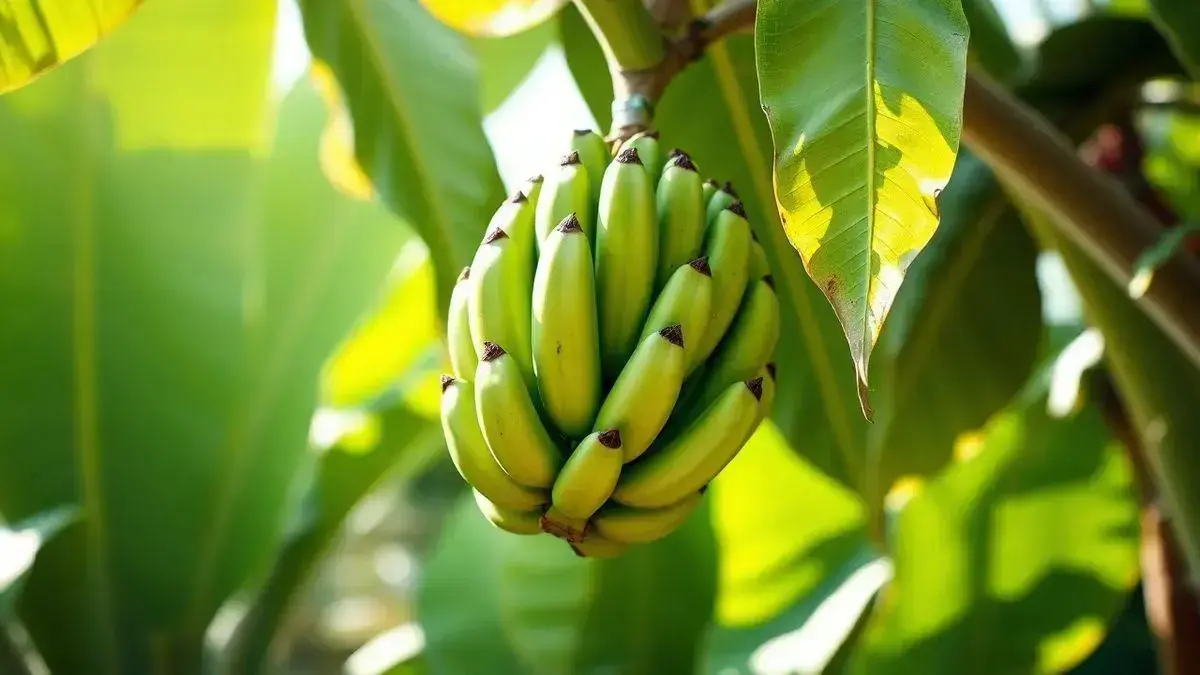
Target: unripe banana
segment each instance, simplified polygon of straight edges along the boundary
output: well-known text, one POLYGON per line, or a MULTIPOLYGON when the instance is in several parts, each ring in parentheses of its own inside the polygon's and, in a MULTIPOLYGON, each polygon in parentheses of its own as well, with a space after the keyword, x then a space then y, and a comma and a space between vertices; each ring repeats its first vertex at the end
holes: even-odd
POLYGON ((535 218, 536 241, 540 251, 542 244, 565 217, 574 213, 589 242, 594 241, 595 230, 592 219, 591 194, 588 172, 581 162, 578 151, 573 151, 561 159, 558 169, 552 173, 546 183, 544 198, 538 201, 535 218))
POLYGON ((680 266, 697 257, 703 245, 705 226, 705 207, 701 197, 702 190, 699 176, 689 156, 682 152, 673 157, 666 167, 656 192, 656 204, 658 219, 659 251, 655 289, 661 289, 680 266))
POLYGON ((736 455, 756 423, 762 391, 761 377, 749 381, 735 383, 727 388, 716 401, 693 420, 681 435, 638 462, 625 467, 612 498, 623 505, 640 508, 661 508, 678 502, 710 482, 736 455))
POLYGON ((724 185, 714 192, 707 203, 706 210, 706 222, 710 227, 721 212, 725 210, 735 203, 739 202, 738 196, 731 183, 728 180, 724 185))
POLYGON ((642 341, 620 374, 601 407, 594 429, 598 431, 618 429, 621 437, 624 461, 629 462, 641 455, 660 433, 676 403, 683 380, 686 358, 684 352, 685 337, 679 324, 674 324, 662 328, 642 341))
POLYGON ((752 240, 750 246, 750 256, 748 266, 748 280, 753 281, 760 279, 767 275, 771 274, 769 264, 764 249, 752 232, 752 240))
POLYGON ((521 190, 525 194, 527 198, 534 206, 536 212, 536 206, 539 201, 540 195, 543 187, 544 179, 544 175, 538 174, 530 177, 525 180, 521 190))
POLYGON ((712 295, 712 280, 707 258, 697 258, 677 269, 653 304, 640 339, 644 341, 649 335, 665 326, 680 324, 684 335, 688 336, 684 347, 685 361, 685 377, 700 363, 695 358, 698 354, 698 346, 709 324, 712 295))
POLYGON ((471 382, 443 375, 442 382, 441 421, 452 462, 464 480, 499 508, 521 511, 530 511, 548 503, 550 496, 547 491, 525 487, 517 483, 502 470, 492 455, 480 430, 471 382))
POLYGON ((602 506, 612 493, 624 464, 620 434, 615 428, 606 431, 593 433, 584 438, 574 450, 556 479, 552 490, 552 505, 569 518, 586 521, 602 506))
POLYGON ((472 339, 469 322, 469 298, 471 290, 469 281, 470 267, 464 267, 458 278, 450 300, 447 321, 447 341, 452 370, 455 376, 460 379, 470 380, 474 377, 478 359, 472 339))
POLYGON ((605 172, 612 159, 608 146, 602 137, 591 130, 575 130, 570 145, 572 150, 577 151, 589 177, 589 184, 593 202, 598 193, 605 172))
POLYGON ((474 498, 479 509, 488 521, 498 528, 514 534, 523 535, 536 535, 541 533, 539 519, 541 510, 523 511, 502 508, 493 503, 477 490, 473 490, 474 498))
POLYGON ((698 342, 695 358, 697 363, 705 361, 712 353, 729 327, 740 305, 747 281, 749 249, 751 241, 750 228, 745 218, 745 212, 739 201, 721 212, 709 228, 705 244, 713 279, 713 289, 709 325, 698 342))
POLYGON ((636 149, 642 161, 643 167, 651 179, 652 184, 656 185, 660 179, 663 166, 661 150, 659 146, 659 133, 655 131, 647 131, 635 135, 623 145, 622 150, 629 148, 636 149))
POLYGON ((493 217, 487 233, 472 262, 469 282, 468 311, 470 330, 477 355, 482 357, 485 340, 503 345, 516 361, 529 391, 536 392, 532 363, 531 342, 531 304, 534 267, 533 236, 533 206, 523 193, 517 192, 501 206, 493 217))
POLYGON ((650 303, 657 260, 657 233, 653 191, 636 149, 627 147, 606 170, 599 195, 595 260, 602 371, 609 382, 617 375, 635 348, 650 303))
POLYGON ((750 285, 732 326, 709 363, 709 367, 704 373, 704 384, 696 404, 688 403, 702 409, 706 406, 731 384, 756 376, 771 358, 778 340, 780 329, 779 305, 772 283, 772 277, 768 275, 750 285))
POLYGON ((617 557, 628 549, 630 545, 611 541, 594 534, 589 534, 586 539, 580 542, 569 544, 578 557, 602 559, 608 559, 617 557))
POLYGON ((528 391, 525 387, 518 367, 512 356, 496 343, 484 341, 485 349, 477 369, 475 384, 476 407, 481 431, 491 453, 503 470, 518 483, 531 488, 550 488, 564 459, 540 420, 528 391))
POLYGON ((703 488, 678 502, 661 508, 651 509, 643 509, 625 506, 615 503, 607 505, 596 514, 592 521, 592 532, 614 542, 631 544, 652 542, 664 537, 682 525, 702 500, 703 488))
POLYGON ((532 331, 533 362, 540 399, 547 415, 562 433, 575 440, 588 434, 599 407, 602 388, 593 268, 590 242, 582 231, 574 213, 568 214, 546 240, 537 267, 533 286, 532 331))
POLYGON ((719 183, 715 180, 710 178, 705 180, 702 186, 702 200, 707 212, 707 206, 711 201, 712 198, 720 188, 719 183))
POLYGON ((553 505, 540 517, 539 524, 541 531, 569 542, 574 543, 584 540, 588 532, 589 526, 587 519, 572 518, 553 505))

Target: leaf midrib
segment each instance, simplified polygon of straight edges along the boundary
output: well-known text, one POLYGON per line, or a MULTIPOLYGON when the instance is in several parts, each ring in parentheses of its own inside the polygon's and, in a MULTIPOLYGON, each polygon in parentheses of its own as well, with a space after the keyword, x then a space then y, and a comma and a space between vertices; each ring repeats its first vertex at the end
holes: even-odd
POLYGON ((875 0, 866 0, 866 80, 864 90, 866 101, 866 175, 867 195, 866 234, 866 259, 863 268, 864 278, 860 341, 855 360, 862 388, 866 386, 872 340, 872 333, 870 324, 872 275, 871 270, 871 255, 874 248, 876 208, 876 147, 877 143, 875 121, 876 112, 875 89, 875 0))

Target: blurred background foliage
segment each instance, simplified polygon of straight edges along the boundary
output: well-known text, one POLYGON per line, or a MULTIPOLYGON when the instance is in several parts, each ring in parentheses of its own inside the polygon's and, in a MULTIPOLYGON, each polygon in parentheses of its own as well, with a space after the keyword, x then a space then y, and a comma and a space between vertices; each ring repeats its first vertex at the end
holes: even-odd
MULTIPOLYGON (((608 128, 611 83, 599 49, 575 7, 531 2, 534 26, 503 24, 443 8, 439 18, 478 34, 464 38, 412 0, 152 0, 100 44, 0 99, 0 379, 0 672, 109 673, 714 673, 1156 673, 1139 580, 1139 477, 1084 376, 1105 352, 1137 418, 1167 414, 1177 449, 1196 448, 1200 431, 1185 418, 1200 394, 1195 374, 1156 330, 1076 252, 1011 204, 984 164, 963 150, 942 203, 942 227, 913 267, 872 361, 878 417, 870 427, 861 418, 841 329, 781 232, 772 201, 770 134, 759 110, 752 38, 739 35, 719 44, 671 85, 656 114, 667 147, 685 147, 703 170, 737 185, 781 288, 785 341, 775 413, 713 487, 705 503, 675 535, 611 561, 580 560, 552 539, 507 536, 484 522, 446 456, 438 420, 438 375, 446 369, 441 322, 450 288, 504 192, 554 159, 571 128, 608 128), (890 551, 868 543, 871 527, 885 528, 890 551)), ((1137 60, 1144 76, 1176 76, 1181 69, 1139 2, 970 2, 974 59, 1061 122, 1137 60)), ((1144 140, 1146 185, 1180 221, 1200 218, 1200 114, 1149 100, 1178 90, 1160 81, 1133 122, 1144 140)))

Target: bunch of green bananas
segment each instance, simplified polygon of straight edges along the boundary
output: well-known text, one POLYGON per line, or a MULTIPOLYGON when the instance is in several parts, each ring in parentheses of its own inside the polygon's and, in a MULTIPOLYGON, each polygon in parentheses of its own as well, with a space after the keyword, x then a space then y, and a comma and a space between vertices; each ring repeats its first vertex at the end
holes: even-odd
POLYGON ((479 508, 495 526, 517 534, 549 533, 566 540, 581 557, 611 557, 633 544, 657 540, 680 526, 699 503, 708 483, 733 459, 771 408, 776 383, 771 357, 779 335, 779 309, 765 255, 731 186, 702 180, 689 155, 674 149, 663 163, 656 134, 642 134, 624 143, 614 161, 602 137, 591 131, 575 132, 570 151, 550 175, 531 179, 496 211, 470 266, 463 271, 450 299, 448 337, 453 376, 443 376, 442 423, 452 461, 472 488, 479 508))

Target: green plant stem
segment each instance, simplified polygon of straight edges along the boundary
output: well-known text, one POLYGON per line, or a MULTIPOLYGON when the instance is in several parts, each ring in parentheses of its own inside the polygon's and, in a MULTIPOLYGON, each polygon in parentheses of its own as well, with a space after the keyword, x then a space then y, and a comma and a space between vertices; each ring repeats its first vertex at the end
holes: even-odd
POLYGON ((574 0, 599 41, 614 75, 623 71, 639 71, 652 69, 662 62, 666 54, 665 42, 653 19, 639 0, 574 0))
MULTIPOLYGON (((1106 275, 1125 288, 1135 275, 1135 267, 1142 252, 1157 242, 1163 227, 1114 180, 1086 166, 1067 142, 1044 118, 981 75, 971 72, 967 78, 964 105, 963 140, 1023 199, 1050 216, 1055 227, 1084 251, 1106 275)), ((1145 312, 1166 333, 1196 367, 1200 368, 1200 264, 1186 256, 1177 256, 1158 270, 1139 302, 1145 312)))

